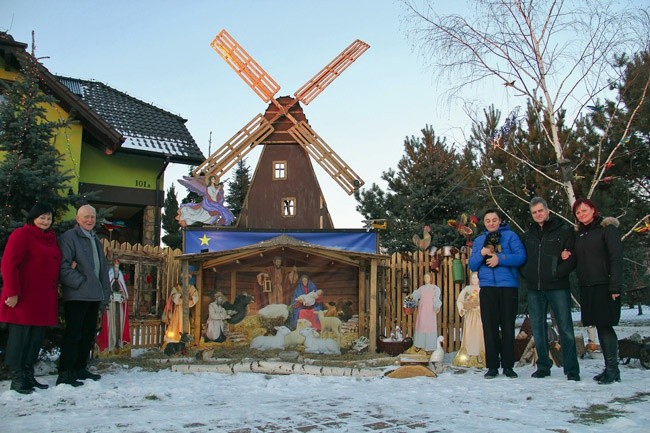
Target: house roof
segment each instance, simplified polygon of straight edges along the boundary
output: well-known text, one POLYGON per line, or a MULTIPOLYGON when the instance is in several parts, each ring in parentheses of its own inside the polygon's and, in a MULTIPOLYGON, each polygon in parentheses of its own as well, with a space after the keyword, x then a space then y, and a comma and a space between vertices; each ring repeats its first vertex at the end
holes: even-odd
MULTIPOLYGON (((124 139, 120 134, 86 104, 78 98, 57 80, 40 62, 35 62, 40 73, 41 83, 41 89, 46 93, 53 95, 61 106, 75 115, 84 125, 84 130, 90 134, 91 142, 104 148, 111 153, 118 149, 124 139)), ((30 57, 26 50, 28 45, 24 43, 15 41, 12 36, 0 31, 0 50, 4 55, 4 59, 7 66, 12 65, 16 68, 20 68, 20 64, 15 58, 23 62, 30 61, 30 57)))
POLYGON ((126 94, 98 81, 86 80, 60 76, 55 76, 61 83, 107 122, 125 138, 121 146, 121 151, 156 156, 169 156, 171 163, 198 164, 206 159, 185 125, 186 119, 126 94))

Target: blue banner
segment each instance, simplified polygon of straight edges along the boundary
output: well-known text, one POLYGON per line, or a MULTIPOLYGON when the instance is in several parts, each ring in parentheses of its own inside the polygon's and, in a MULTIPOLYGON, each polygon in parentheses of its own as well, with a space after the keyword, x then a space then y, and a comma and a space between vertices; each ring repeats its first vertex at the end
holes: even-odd
POLYGON ((311 244, 329 248, 373 254, 378 254, 378 233, 372 231, 358 230, 312 231, 244 231, 203 228, 184 230, 184 253, 194 253, 224 251, 254 244, 283 235, 292 237, 311 244))

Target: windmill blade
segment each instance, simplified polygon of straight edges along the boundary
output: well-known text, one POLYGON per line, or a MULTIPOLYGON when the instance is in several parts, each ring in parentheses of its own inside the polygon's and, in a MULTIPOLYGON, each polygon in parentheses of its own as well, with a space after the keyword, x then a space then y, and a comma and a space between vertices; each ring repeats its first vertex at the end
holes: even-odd
POLYGON ((210 45, 253 90, 263 101, 267 103, 271 101, 276 93, 279 91, 280 87, 264 70, 234 39, 224 28, 215 38, 210 45))
POLYGON ((220 178, 224 174, 253 149, 256 145, 260 143, 274 131, 273 126, 265 119, 263 115, 259 114, 214 152, 202 163, 192 171, 192 176, 203 175, 214 175, 220 178))
POLYGON ((329 175, 350 195, 365 183, 328 145, 305 121, 301 121, 288 130, 292 137, 305 148, 311 157, 318 162, 329 175))
POLYGON ((369 48, 369 45, 362 41, 357 39, 344 50, 317 74, 300 88, 296 92, 294 96, 300 101, 307 105, 317 96, 337 77, 361 55, 369 48))

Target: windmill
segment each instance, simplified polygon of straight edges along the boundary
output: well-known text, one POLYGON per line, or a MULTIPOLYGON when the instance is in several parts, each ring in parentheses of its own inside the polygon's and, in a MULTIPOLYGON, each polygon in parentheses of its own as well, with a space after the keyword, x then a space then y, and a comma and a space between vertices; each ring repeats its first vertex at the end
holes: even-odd
POLYGON ((212 176, 221 177, 258 145, 264 146, 237 224, 239 228, 334 228, 310 159, 314 160, 350 195, 365 183, 309 125, 300 104, 308 105, 316 97, 355 60, 368 49, 369 45, 359 40, 354 41, 317 74, 296 91, 293 97, 288 96, 276 97, 280 87, 264 70, 232 37, 226 30, 222 30, 210 44, 213 48, 268 106, 264 114, 257 115, 191 172, 193 176, 212 176))

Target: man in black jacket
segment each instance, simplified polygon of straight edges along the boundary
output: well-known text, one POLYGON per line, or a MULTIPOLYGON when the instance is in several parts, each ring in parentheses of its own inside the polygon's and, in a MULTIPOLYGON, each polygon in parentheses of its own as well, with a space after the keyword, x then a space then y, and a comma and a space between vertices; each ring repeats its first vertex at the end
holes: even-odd
POLYGON ((537 369, 532 375, 535 379, 550 376, 552 364, 549 355, 547 331, 547 312, 549 305, 558 327, 563 357, 563 368, 568 380, 579 381, 580 379, 571 309, 571 297, 569 279, 569 274, 575 266, 575 259, 572 254, 567 260, 561 260, 561 254, 564 249, 571 251, 573 247, 573 231, 562 220, 550 214, 547 203, 543 198, 535 197, 530 201, 530 210, 534 221, 524 235, 524 243, 527 254, 527 262, 521 269, 526 282, 528 297, 528 307, 535 344, 538 356, 537 369))

